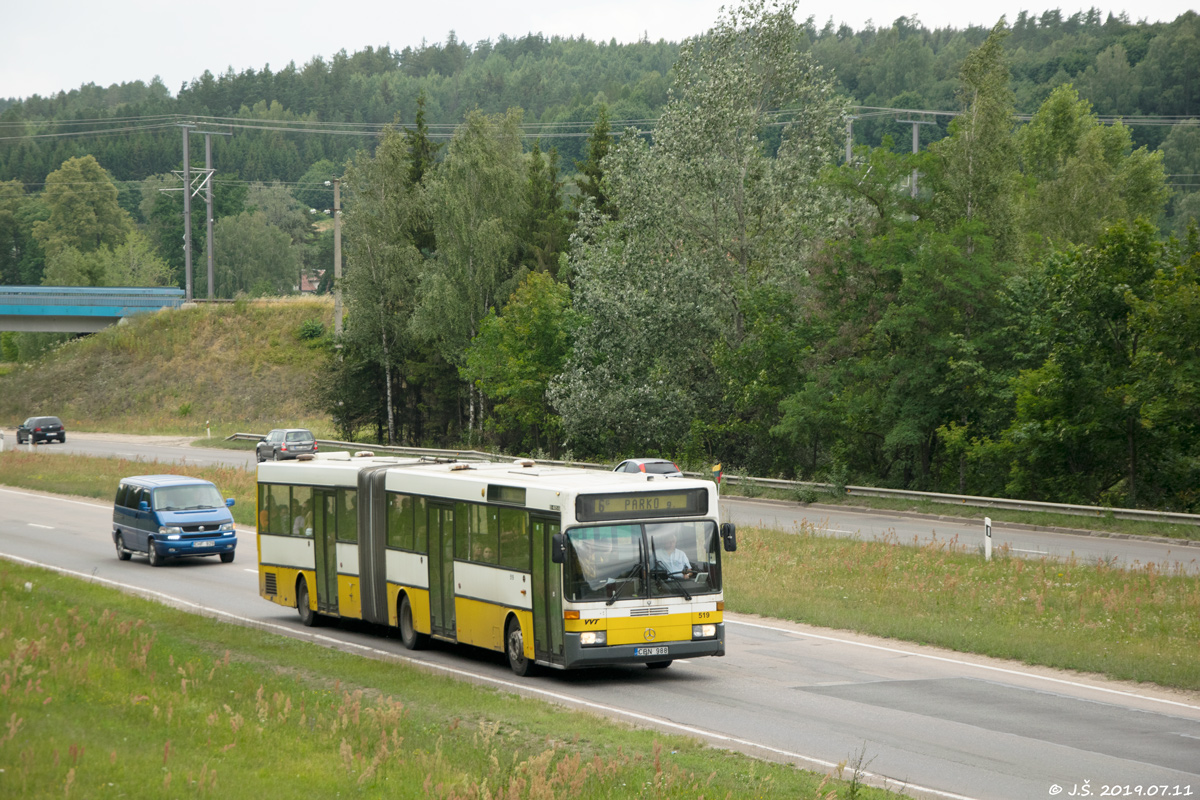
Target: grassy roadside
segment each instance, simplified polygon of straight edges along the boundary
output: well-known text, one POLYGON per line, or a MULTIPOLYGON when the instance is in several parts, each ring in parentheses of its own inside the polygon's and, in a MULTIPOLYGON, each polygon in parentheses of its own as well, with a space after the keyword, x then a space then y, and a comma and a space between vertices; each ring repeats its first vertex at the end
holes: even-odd
POLYGON ((234 800, 281 796, 333 797, 516 798, 556 799, 717 797, 880 798, 895 796, 862 785, 707 747, 702 741, 640 729, 424 671, 408 664, 383 662, 189 614, 97 585, 38 569, 0 562, 0 689, 5 713, 0 725, 0 797, 218 797, 234 800))
POLYGON ((966 652, 1195 691, 1200 689, 1200 578, 1179 574, 1157 564, 1131 570, 1053 560, 1012 558, 1002 550, 988 563, 975 552, 950 540, 904 547, 893 541, 854 541, 821 535, 820 529, 808 523, 795 534, 748 528, 739 531, 739 550, 726 558, 726 609, 933 645, 966 652))
MULTIPOLYGON (((923 547, 843 540, 825 536, 810 524, 797 534, 743 528, 740 550, 726 556, 726 607, 731 611, 757 614, 946 647, 963 651, 1193 690, 1200 689, 1200 664, 1194 656, 1200 644, 1200 578, 1174 574, 1159 564, 1132 571, 1066 562, 1009 558, 1002 550, 991 564, 951 541, 923 547)), ((214 481, 225 496, 235 497, 234 516, 242 524, 253 525, 255 478, 253 470, 146 463, 38 452, 0 453, 0 484, 108 499, 121 476, 150 472, 184 472, 214 481)))

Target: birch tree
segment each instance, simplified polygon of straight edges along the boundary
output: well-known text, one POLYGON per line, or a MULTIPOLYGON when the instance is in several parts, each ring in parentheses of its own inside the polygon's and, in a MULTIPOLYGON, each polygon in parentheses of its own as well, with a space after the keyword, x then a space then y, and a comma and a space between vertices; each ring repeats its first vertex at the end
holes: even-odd
MULTIPOLYGON (((478 335, 483 318, 510 296, 519 279, 515 269, 520 226, 526 217, 526 183, 520 135, 521 110, 512 108, 506 115, 486 115, 478 111, 470 112, 448 146, 445 159, 431 176, 427 176, 430 217, 437 249, 420 278, 420 302, 411 326, 414 333, 430 338, 447 362, 462 369, 469 343, 478 335)), ((469 429, 477 433, 481 428, 479 393, 469 386, 469 429)))
POLYGON ((669 104, 649 139, 628 130, 603 162, 607 200, 621 212, 616 220, 584 207, 574 253, 577 307, 584 320, 572 361, 552 391, 570 437, 586 448, 671 450, 682 445, 698 415, 724 426, 731 412, 716 354, 740 349, 755 332, 747 327, 746 299, 765 285, 797 295, 803 289, 805 264, 817 244, 840 221, 844 208, 817 178, 821 169, 835 160, 843 108, 829 80, 802 47, 802 29, 794 20, 795 4, 754 1, 725 12, 708 34, 686 42, 674 70, 669 104))
POLYGON ((395 443, 397 435, 394 394, 396 370, 412 347, 411 321, 416 308, 417 286, 423 259, 412 240, 413 232, 420 228, 424 216, 419 189, 407 181, 410 167, 408 148, 399 132, 388 129, 373 158, 361 153, 346 173, 347 202, 345 216, 346 267, 344 281, 347 310, 346 340, 359 356, 377 364, 383 372, 386 399, 388 444, 395 443))

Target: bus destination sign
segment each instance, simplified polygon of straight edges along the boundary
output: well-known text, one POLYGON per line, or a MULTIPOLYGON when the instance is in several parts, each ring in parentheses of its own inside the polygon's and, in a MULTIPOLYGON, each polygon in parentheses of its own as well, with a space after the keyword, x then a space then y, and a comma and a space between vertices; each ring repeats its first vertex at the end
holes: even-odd
POLYGON ((576 513, 577 519, 581 521, 619 520, 646 518, 697 516, 707 513, 707 491, 703 489, 685 489, 687 490, 670 491, 582 495, 577 498, 576 513))

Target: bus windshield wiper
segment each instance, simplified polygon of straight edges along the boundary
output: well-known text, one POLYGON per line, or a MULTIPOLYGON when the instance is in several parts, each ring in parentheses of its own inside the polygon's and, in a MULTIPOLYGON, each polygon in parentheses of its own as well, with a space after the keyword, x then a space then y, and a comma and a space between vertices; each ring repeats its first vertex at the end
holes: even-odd
POLYGON ((638 565, 621 583, 606 601, 606 605, 611 606, 616 601, 626 585, 630 583, 641 571, 641 565, 638 565))
POLYGON ((672 581, 683 595, 686 600, 691 601, 691 596, 677 576, 664 568, 662 569, 656 569, 652 571, 654 576, 660 585, 664 583, 663 576, 672 581))

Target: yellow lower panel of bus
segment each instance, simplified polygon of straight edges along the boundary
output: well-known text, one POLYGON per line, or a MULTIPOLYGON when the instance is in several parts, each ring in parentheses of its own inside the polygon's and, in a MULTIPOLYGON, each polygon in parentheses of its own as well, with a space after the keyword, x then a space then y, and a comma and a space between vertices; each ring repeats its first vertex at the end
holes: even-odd
POLYGON ((399 607, 398 599, 401 592, 407 593, 412 611, 414 628, 419 633, 429 634, 432 630, 431 626, 429 592, 427 589, 403 586, 389 583, 387 587, 389 608, 389 625, 399 627, 398 611, 399 607))
POLYGON ((503 652, 505 646, 504 639, 505 626, 509 615, 515 613, 522 628, 524 649, 527 658, 533 658, 532 613, 527 610, 513 609, 503 606, 463 597, 455 597, 455 604, 457 627, 457 638, 459 642, 503 652))
POLYGON ((564 621, 564 629, 569 632, 578 632, 592 630, 607 630, 607 641, 609 645, 644 644, 649 641, 670 641, 691 640, 694 613, 649 617, 611 617, 607 619, 595 620, 584 619, 564 621))
POLYGON ((264 570, 260 567, 259 576, 259 582, 260 596, 281 605, 294 608, 296 604, 296 593, 297 577, 303 572, 298 569, 282 567, 272 567, 264 570), (269 594, 267 590, 268 578, 274 575, 276 594, 269 594))
POLYGON ((340 616, 358 619, 362 618, 361 598, 359 591, 359 576, 345 575, 338 574, 337 578, 338 590, 337 612, 340 616))

